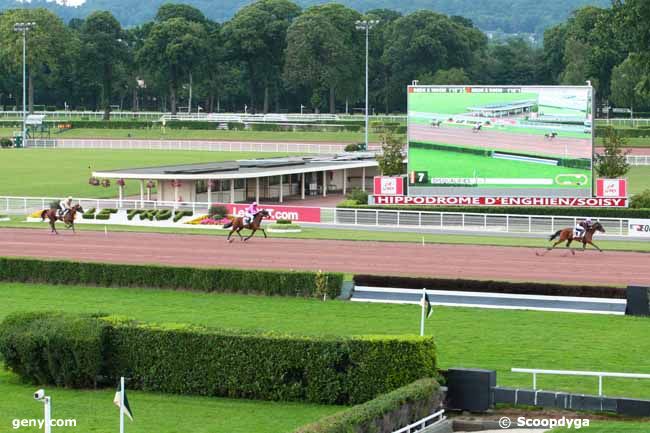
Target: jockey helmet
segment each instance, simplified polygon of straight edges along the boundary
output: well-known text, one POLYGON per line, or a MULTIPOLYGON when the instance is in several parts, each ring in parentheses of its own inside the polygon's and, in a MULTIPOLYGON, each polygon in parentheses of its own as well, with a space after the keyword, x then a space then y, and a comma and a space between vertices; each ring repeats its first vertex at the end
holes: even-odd
POLYGON ((588 218, 585 219, 585 222, 589 224, 592 224, 592 219, 588 217, 588 218))
POLYGON ((68 201, 72 201, 74 199, 70 196, 68 196, 67 199, 68 201))

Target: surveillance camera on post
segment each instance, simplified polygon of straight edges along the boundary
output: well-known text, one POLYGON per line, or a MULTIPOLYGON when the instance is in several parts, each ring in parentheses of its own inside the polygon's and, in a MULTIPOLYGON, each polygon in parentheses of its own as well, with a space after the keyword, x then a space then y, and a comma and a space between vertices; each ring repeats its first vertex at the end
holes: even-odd
POLYGON ((35 392, 34 393, 34 398, 35 400, 40 401, 44 400, 45 396, 45 390, 43 389, 39 389, 35 392))

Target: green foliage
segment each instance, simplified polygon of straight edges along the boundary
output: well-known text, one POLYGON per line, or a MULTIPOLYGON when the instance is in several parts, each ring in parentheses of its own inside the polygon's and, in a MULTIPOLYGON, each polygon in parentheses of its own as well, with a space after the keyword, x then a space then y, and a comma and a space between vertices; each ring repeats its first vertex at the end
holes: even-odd
POLYGON ((285 219, 278 219, 276 222, 276 224, 282 225, 283 224, 291 224, 292 222, 291 220, 285 219))
POLYGON ((434 379, 424 378, 385 394, 380 395, 374 399, 296 429, 293 433, 371 433, 381 431, 394 431, 425 417, 435 411, 441 403, 440 387, 434 379))
POLYGON ((76 120, 72 121, 66 121, 65 123, 70 125, 74 129, 148 129, 154 126, 153 122, 138 120, 112 120, 108 121, 102 120, 76 120))
POLYGON ((170 210, 160 210, 155 214, 155 219, 158 221, 164 221, 170 219, 172 216, 172 211, 170 210))
POLYGON ((363 151, 365 147, 365 143, 350 143, 352 144, 347 144, 344 149, 345 152, 352 152, 363 151))
POLYGON ((187 210, 177 210, 174 215, 173 221, 176 222, 178 222, 181 218, 186 217, 193 216, 193 211, 187 210))
MULTIPOLYGON (((170 267, 147 265, 129 265, 56 261, 44 261, 28 259, 0 258, 0 281, 35 282, 46 282, 52 284, 94 285, 104 287, 134 287, 190 290, 204 292, 225 292, 252 293, 268 295, 311 297, 315 295, 314 272, 306 272, 266 271, 208 268, 170 267)), ((329 298, 334 298, 339 295, 343 275, 338 273, 328 273, 328 286, 327 293, 329 298)))
POLYGON ((277 223, 279 224, 271 224, 267 227, 273 230, 300 230, 301 226, 293 223, 281 224, 277 223))
POLYGON ((347 194, 346 198, 351 201, 355 201, 355 204, 363 205, 367 205, 368 201, 368 197, 369 195, 367 191, 364 191, 358 188, 354 188, 347 194))
POLYGON ((95 213, 96 209, 94 208, 90 208, 86 210, 86 211, 82 216, 83 219, 95 219, 95 213))
POLYGON ((439 206, 397 205, 358 205, 349 200, 340 203, 337 207, 342 208, 379 209, 391 210, 439 212, 477 213, 500 214, 529 215, 583 216, 588 217, 617 218, 650 218, 650 208, 637 209, 619 208, 591 208, 559 207, 514 207, 480 206, 439 206))
POLYGON ((10 139, 5 137, 1 137, 3 138, 0 138, 0 148, 8 148, 13 146, 13 141, 10 139))
POLYGON ((630 200, 630 208, 637 209, 650 209, 650 189, 643 190, 643 192, 633 195, 630 200))
POLYGON ((51 312, 32 312, 9 315, 0 325, 0 353, 7 367, 24 379, 34 384, 49 384, 68 387, 83 388, 95 387, 102 371, 104 355, 103 341, 106 324, 93 317, 51 312))
POLYGON ((209 210, 208 211, 208 215, 210 218, 217 219, 221 219, 225 218, 228 214, 228 209, 224 206, 210 206, 209 210))
POLYGON ((141 215, 141 214, 146 211, 142 209, 133 209, 127 211, 127 218, 128 220, 132 220, 136 215, 141 215))
POLYGON ((9 366, 23 377, 47 383, 63 383, 72 387, 95 386, 98 375, 111 382, 124 375, 130 377, 130 388, 160 392, 255 399, 338 404, 354 404, 363 402, 421 378, 435 376, 435 347, 432 337, 312 337, 245 331, 231 331, 176 324, 159 325, 138 323, 124 318, 106 317, 100 320, 96 317, 29 313, 8 318, 0 329, 0 348, 9 366), (60 360, 62 368, 50 367, 53 359, 60 360))
POLYGON ((630 167, 626 160, 626 154, 623 149, 625 148, 626 140, 618 134, 617 130, 611 127, 607 127, 604 138, 604 154, 596 154, 595 163, 595 169, 599 176, 607 178, 616 178, 624 176, 628 171, 630 167))
POLYGON ((404 140, 398 136, 389 131, 383 133, 381 138, 382 144, 382 154, 376 157, 382 175, 389 176, 400 175, 404 173, 404 140))

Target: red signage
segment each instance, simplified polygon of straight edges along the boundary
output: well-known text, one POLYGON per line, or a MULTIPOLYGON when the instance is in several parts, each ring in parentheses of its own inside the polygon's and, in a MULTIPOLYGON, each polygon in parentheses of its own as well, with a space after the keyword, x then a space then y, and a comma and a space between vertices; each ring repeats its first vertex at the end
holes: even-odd
POLYGON ((627 207, 628 203, 627 198, 618 198, 596 197, 585 198, 565 197, 488 197, 478 196, 474 197, 464 196, 396 196, 374 195, 374 204, 381 205, 428 205, 451 206, 515 206, 538 207, 627 207))
POLYGON ((404 177, 374 176, 374 195, 404 195, 404 177))
MULTIPOLYGON (((269 211, 270 215, 270 220, 274 221, 276 220, 283 219, 300 222, 321 222, 320 213, 320 208, 314 207, 279 206, 273 205, 259 205, 260 208, 269 211)), ((244 216, 247 204, 214 204, 216 205, 225 206, 230 214, 238 216, 244 216)))
POLYGON ((627 197, 627 183, 626 179, 597 179, 596 196, 599 197, 627 197))

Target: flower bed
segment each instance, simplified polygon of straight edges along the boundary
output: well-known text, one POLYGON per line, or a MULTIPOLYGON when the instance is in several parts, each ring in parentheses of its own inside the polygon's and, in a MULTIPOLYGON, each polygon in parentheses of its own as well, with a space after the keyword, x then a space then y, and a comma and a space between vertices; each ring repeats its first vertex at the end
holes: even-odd
POLYGON ((223 225, 231 221, 231 218, 221 218, 219 219, 211 218, 207 215, 203 215, 199 217, 185 223, 191 225, 223 225))

